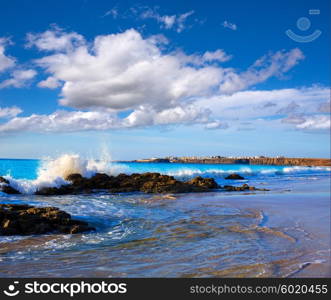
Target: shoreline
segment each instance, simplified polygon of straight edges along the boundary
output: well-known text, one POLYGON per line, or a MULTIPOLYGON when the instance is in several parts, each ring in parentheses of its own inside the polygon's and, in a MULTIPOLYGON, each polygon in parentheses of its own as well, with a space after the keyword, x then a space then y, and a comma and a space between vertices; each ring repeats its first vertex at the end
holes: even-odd
POLYGON ((154 158, 134 160, 127 162, 148 163, 182 163, 211 164, 225 164, 223 165, 232 164, 257 165, 292 166, 305 166, 309 167, 318 166, 328 167, 331 166, 331 159, 323 158, 298 158, 276 157, 262 157, 264 156, 256 157, 224 157, 217 156, 213 157, 178 157, 154 158))

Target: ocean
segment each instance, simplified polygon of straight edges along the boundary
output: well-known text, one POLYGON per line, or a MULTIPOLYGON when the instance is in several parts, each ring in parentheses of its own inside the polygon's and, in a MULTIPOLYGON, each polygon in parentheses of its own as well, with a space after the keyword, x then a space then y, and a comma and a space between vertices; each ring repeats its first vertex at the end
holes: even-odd
POLYGON ((309 277, 330 276, 330 168, 326 167, 196 164, 112 162, 108 159, 86 160, 76 155, 64 155, 56 159, 33 160, 13 159, 0 159, 0 175, 9 180, 11 185, 20 191, 22 195, 8 195, 0 192, 0 203, 23 203, 38 206, 54 206, 66 211, 77 219, 86 221, 96 228, 96 232, 72 235, 55 234, 27 236, 0 236, 0 277, 212 277, 309 277), (97 194, 50 196, 38 196, 33 194, 39 187, 64 185, 66 175, 76 172, 88 177, 97 172, 105 172, 109 174, 155 172, 172 175, 183 181, 197 176, 212 177, 220 184, 240 185, 244 183, 271 191, 226 192, 217 190, 212 192, 164 195, 136 193, 112 194, 101 192, 97 194), (245 180, 225 180, 226 175, 236 173, 244 176, 245 180))

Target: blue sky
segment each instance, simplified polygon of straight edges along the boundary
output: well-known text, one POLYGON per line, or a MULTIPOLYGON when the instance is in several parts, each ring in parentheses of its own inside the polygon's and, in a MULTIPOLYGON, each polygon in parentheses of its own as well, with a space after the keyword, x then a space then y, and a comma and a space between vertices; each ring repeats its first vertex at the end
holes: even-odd
POLYGON ((330 150, 330 1, 166 1, 97 1, 83 0, 61 1, 33 1, 3 0, 0 6, 0 157, 21 158, 36 158, 73 152, 88 156, 98 156, 100 149, 106 145, 115 159, 130 159, 155 156, 180 155, 270 155, 329 157, 330 150), (286 35, 287 29, 301 36, 313 36, 318 29, 321 33, 316 39, 306 43, 295 41, 286 35), (317 14, 309 14, 310 9, 320 10, 317 14), (307 24, 305 31, 299 24, 307 24))

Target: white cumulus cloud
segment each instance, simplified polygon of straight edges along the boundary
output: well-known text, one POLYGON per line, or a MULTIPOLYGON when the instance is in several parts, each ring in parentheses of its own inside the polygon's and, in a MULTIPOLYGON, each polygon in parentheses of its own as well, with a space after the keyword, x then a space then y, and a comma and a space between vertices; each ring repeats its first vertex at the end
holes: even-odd
POLYGON ((44 88, 54 89, 60 87, 61 85, 60 81, 54 77, 50 76, 48 78, 44 80, 39 82, 38 85, 39 87, 44 88))
POLYGON ((0 118, 11 118, 15 117, 23 111, 19 108, 15 106, 12 107, 0 107, 0 118))
POLYGON ((202 57, 204 61, 216 61, 225 62, 231 59, 232 57, 231 55, 227 55, 222 49, 217 49, 217 50, 213 52, 209 51, 206 51, 202 57))
POLYGON ((19 88, 24 86, 32 79, 37 75, 37 72, 36 71, 32 69, 22 70, 18 69, 13 71, 10 78, 0 82, 0 88, 13 87, 19 88))
POLYGON ((9 117, 14 117, 5 123, 0 125, 0 133, 14 133, 27 131, 32 132, 46 133, 51 132, 75 132, 93 130, 99 130, 118 129, 159 125, 189 124, 206 123, 210 121, 210 112, 193 106, 187 107, 177 107, 160 111, 159 112, 142 107, 136 110, 126 117, 122 119, 118 118, 116 114, 108 111, 68 111, 60 110, 48 115, 40 115, 36 114, 26 117, 15 117, 15 116, 22 111, 16 108, 6 109, 0 109, 0 116, 9 117))
POLYGON ((6 38, 0 38, 0 72, 2 72, 14 66, 15 64, 15 59, 5 54, 5 48, 8 43, 10 43, 10 41, 6 38))
POLYGON ((17 63, 16 59, 12 57, 5 54, 5 47, 12 42, 7 38, 0 38, 0 73, 6 71, 4 75, 8 78, 0 82, 0 89, 8 87, 14 87, 18 88, 23 87, 34 77, 36 76, 37 72, 32 69, 24 69, 17 63), (9 74, 9 79, 8 77, 9 74))
POLYGON ((61 51, 68 51, 85 43, 84 38, 80 35, 74 32, 67 33, 57 26, 53 25, 51 30, 48 30, 42 33, 28 33, 26 38, 27 42, 26 47, 29 48, 35 45, 39 50, 54 51, 52 50, 61 51))
MULTIPOLYGON (((215 92, 215 88, 225 93, 234 92, 264 81, 273 76, 281 75, 295 65, 303 56, 300 50, 294 49, 288 52, 283 51, 268 55, 258 60, 246 71, 239 73, 230 68, 224 68, 214 65, 204 65, 205 61, 226 61, 231 57, 222 50, 217 50, 213 52, 206 52, 201 56, 165 52, 162 48, 162 39, 153 37, 144 39, 138 31, 132 29, 121 33, 101 36, 97 36, 90 47, 81 38, 79 45, 62 48, 53 54, 40 58, 36 62, 48 72, 52 78, 40 83, 43 87, 54 87, 60 81, 64 83, 61 93, 62 97, 60 101, 62 105, 74 107, 80 109, 103 107, 119 110, 134 109, 142 105, 148 106, 159 109, 179 106, 194 98, 208 95, 215 92)), ((63 40, 58 34, 53 35, 39 34, 31 39, 40 50, 59 49, 57 39, 63 40), (55 37, 53 48, 49 41, 49 36, 55 37)))
POLYGON ((4 124, 0 124, 0 133, 8 133, 29 131, 34 132, 67 132, 93 130, 104 130, 116 127, 116 117, 109 113, 103 112, 87 112, 77 111, 73 112, 65 111, 57 111, 49 115, 43 115, 33 114, 27 117, 16 117, 4 124))
MULTIPOLYGON (((177 56, 169 54, 163 54, 158 44, 160 40, 154 37, 145 39, 135 30, 131 29, 122 33, 95 37, 91 52, 87 46, 80 46, 65 53, 56 53, 42 58, 36 61, 54 78, 63 82, 61 104, 77 108, 84 108, 104 107, 121 110, 136 108, 141 105, 148 105, 159 108, 177 106, 179 101, 184 101, 189 98, 204 95, 219 83, 222 75, 222 69, 212 66, 193 67, 188 65, 177 56)), ((43 43, 36 39, 36 46, 43 43)))

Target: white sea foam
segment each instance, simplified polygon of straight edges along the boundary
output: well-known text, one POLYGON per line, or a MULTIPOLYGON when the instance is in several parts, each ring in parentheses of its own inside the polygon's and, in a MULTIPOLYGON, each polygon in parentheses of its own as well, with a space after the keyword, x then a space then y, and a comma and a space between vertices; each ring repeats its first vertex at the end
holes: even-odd
POLYGON ((292 166, 290 167, 284 167, 283 170, 284 173, 295 173, 305 171, 325 171, 330 172, 331 170, 331 168, 329 167, 315 167, 297 166, 292 166))
POLYGON ((281 168, 277 168, 270 166, 271 167, 267 167, 262 168, 246 167, 242 167, 238 169, 218 169, 214 168, 208 169, 203 170, 195 168, 182 168, 175 170, 167 171, 163 172, 168 175, 179 177, 188 177, 202 175, 225 176, 232 173, 236 173, 250 175, 257 175, 261 174, 266 175, 286 174, 291 173, 310 172, 314 172, 318 171, 325 172, 331 172, 331 167, 310 167, 294 166, 281 168))
POLYGON ((253 174, 259 172, 248 167, 242 167, 244 168, 236 169, 225 170, 223 169, 208 169, 204 170, 196 169, 183 168, 178 170, 170 171, 165 172, 165 174, 173 176, 183 177, 187 176, 191 176, 207 174, 216 175, 214 176, 220 175, 224 176, 232 173, 251 174, 253 174))
POLYGON ((96 172, 105 173, 111 175, 116 175, 124 170, 124 166, 116 164, 111 164, 110 154, 103 154, 99 160, 93 159, 84 159, 76 154, 65 154, 55 159, 47 158, 42 161, 37 173, 38 175, 35 180, 17 179, 11 177, 10 175, 4 176, 9 181, 11 186, 24 194, 32 194, 44 187, 57 187, 69 183, 65 179, 69 174, 78 173, 85 177, 92 177, 96 172))

